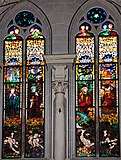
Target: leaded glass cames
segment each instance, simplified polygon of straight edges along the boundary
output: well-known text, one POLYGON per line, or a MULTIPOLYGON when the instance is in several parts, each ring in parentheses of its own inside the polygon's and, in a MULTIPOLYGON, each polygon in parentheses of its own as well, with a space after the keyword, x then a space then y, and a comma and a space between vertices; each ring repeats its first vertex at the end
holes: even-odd
MULTIPOLYGON (((8 159, 22 158, 22 149, 25 145, 24 152, 24 157, 29 158, 44 158, 44 111, 45 106, 44 101, 44 76, 45 72, 44 65, 43 56, 41 56, 45 54, 45 37, 41 34, 42 30, 36 23, 28 29, 30 33, 27 39, 23 39, 20 35, 20 29, 14 25, 8 29, 8 36, 5 38, 4 43, 5 50, 4 51, 4 61, 3 59, 4 65, 4 92, 3 115, 3 132, 2 153, 2 157, 8 159), (24 146, 22 142, 22 136, 26 138, 24 146), (23 92, 26 93, 26 97, 23 101, 23 92), (24 68, 26 70, 25 77, 23 76, 23 72, 24 68), (25 61, 26 66, 23 68, 23 62, 25 61), (24 110, 25 119, 23 119, 23 112, 24 110), (26 86, 26 92, 22 91, 26 86), (25 130, 25 134, 23 133, 22 128, 25 130), (25 40, 26 45, 23 47, 25 40), (27 49, 24 52, 23 48, 27 49), (25 101, 25 104, 22 102, 25 101)), ((17 25, 23 27, 27 27, 34 23, 35 16, 32 13, 27 11, 22 12, 18 13, 15 19, 17 25)))
POLYGON ((76 39, 76 51, 77 55, 76 68, 76 156, 79 157, 91 156, 95 156, 95 143, 96 137, 95 133, 96 129, 95 120, 95 86, 94 79, 95 81, 94 68, 94 60, 95 54, 94 50, 95 40, 94 36, 91 32, 90 33, 88 29, 89 27, 91 31, 91 28, 88 23, 85 23, 80 26, 81 30, 79 31, 83 34, 77 34, 76 39), (86 134, 87 140, 85 137, 86 134))
POLYGON ((76 39, 76 52, 77 56, 76 65, 76 126, 76 157, 96 157, 97 152, 96 147, 96 124, 100 123, 99 124, 99 137, 97 137, 98 141, 99 149, 99 157, 119 157, 119 106, 119 91, 118 56, 118 37, 117 32, 113 31, 114 27, 114 24, 108 20, 109 21, 105 21, 107 13, 101 8, 91 8, 87 14, 87 18, 90 23, 98 24, 102 23, 102 30, 100 34, 99 32, 98 39, 98 48, 99 52, 97 53, 95 49, 96 45, 95 38, 94 34, 91 33, 91 26, 86 22, 82 23, 79 28, 79 32, 76 36, 75 41, 76 39), (98 121, 96 121, 95 114, 98 109, 98 121), (98 98, 98 104, 96 104, 95 98, 98 98), (97 76, 95 70, 100 71, 97 76), (98 62, 98 66, 94 64, 97 64, 94 62, 98 62), (96 90, 97 84, 98 84, 98 90, 96 90), (97 80, 94 78, 98 76, 97 80))

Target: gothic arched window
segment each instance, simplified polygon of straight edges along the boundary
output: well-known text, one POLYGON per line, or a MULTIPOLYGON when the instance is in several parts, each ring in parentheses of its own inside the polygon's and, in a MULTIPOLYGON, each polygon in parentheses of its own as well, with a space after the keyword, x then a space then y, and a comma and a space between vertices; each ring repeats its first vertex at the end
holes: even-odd
POLYGON ((118 34, 114 31, 115 27, 114 26, 115 22, 107 12, 103 8, 95 7, 87 12, 86 16, 81 19, 79 23, 79 33, 76 35, 75 40, 77 58, 76 61, 76 111, 75 115, 76 127, 76 157, 96 157, 98 153, 100 157, 119 157, 120 153, 119 136, 119 78, 119 68, 118 61, 119 57, 118 52, 118 34), (100 27, 100 31, 96 36, 92 31, 92 26, 96 31, 100 27))
POLYGON ((95 54, 94 50, 95 44, 95 39, 94 35, 90 32, 91 28, 91 27, 88 23, 84 23, 78 28, 80 29, 80 33, 77 34, 76 39, 76 52, 78 55, 76 63, 76 130, 77 136, 76 138, 77 144, 76 148, 77 156, 80 156, 80 149, 81 147, 83 151, 83 145, 82 147, 80 142, 82 142, 83 143, 81 139, 83 139, 83 135, 87 129, 90 133, 92 133, 91 137, 93 142, 88 147, 86 143, 84 147, 90 148, 91 147, 93 146, 93 150, 91 153, 91 155, 95 155, 95 76, 94 72, 95 64, 94 65, 95 59, 95 54), (85 129, 84 127, 85 125, 85 129))
POLYGON ((41 33, 41 29, 39 26, 35 25, 30 28, 30 29, 30 31, 31 35, 26 39, 26 45, 27 49, 26 54, 26 102, 27 100, 26 107, 26 145, 25 149, 26 149, 25 153, 26 157, 33 157, 35 154, 36 156, 37 157, 44 157, 44 105, 44 63, 43 56, 45 52, 45 39, 43 35, 41 33), (31 140, 31 138, 33 135, 33 140, 31 140), (35 145, 33 142, 35 138, 35 145), (33 133, 33 134, 31 133, 32 131, 33 133), (30 148, 33 147, 33 149, 30 148), (35 147, 36 149, 36 150, 34 149, 35 147))
POLYGON ((3 108, 3 130, 2 153, 2 157, 8 159, 22 158, 23 153, 25 158, 44 158, 45 148, 45 141, 44 143, 45 135, 45 98, 44 100, 45 90, 44 84, 45 78, 45 72, 43 55, 45 54, 45 39, 42 33, 42 27, 38 18, 35 17, 31 12, 27 11, 22 11, 16 15, 15 19, 11 20, 8 26, 8 34, 4 41, 4 59, 3 64, 4 76, 3 74, 4 80, 4 88, 3 101, 4 99, 3 108), (28 32, 29 34, 27 38, 22 38, 21 32, 28 32), (22 140, 23 136, 25 140, 24 144, 22 140))

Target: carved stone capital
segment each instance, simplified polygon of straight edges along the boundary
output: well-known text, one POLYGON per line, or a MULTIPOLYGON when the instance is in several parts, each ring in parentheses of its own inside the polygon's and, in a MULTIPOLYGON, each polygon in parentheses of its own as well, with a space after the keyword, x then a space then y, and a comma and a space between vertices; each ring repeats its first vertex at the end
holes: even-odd
POLYGON ((65 93, 66 91, 67 86, 68 88, 68 82, 65 82, 56 81, 52 82, 52 87, 54 90, 55 94, 60 93, 65 93))

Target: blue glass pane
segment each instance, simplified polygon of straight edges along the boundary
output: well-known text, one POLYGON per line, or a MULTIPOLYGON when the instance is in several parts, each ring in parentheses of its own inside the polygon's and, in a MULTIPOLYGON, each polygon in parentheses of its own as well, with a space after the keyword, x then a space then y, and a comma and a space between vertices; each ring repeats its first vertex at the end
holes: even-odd
POLYGON ((16 15, 15 20, 17 24, 18 25, 22 27, 27 27, 34 23, 35 18, 33 14, 31 12, 25 11, 21 11, 23 12, 20 12, 16 15))
POLYGON ((87 20, 88 18, 89 22, 97 24, 103 22, 106 18, 106 12, 101 8, 92 8, 92 9, 88 11, 87 16, 87 20))
POLYGON ((109 19, 113 21, 114 21, 114 20, 111 15, 109 15, 109 19))
POLYGON ((37 18, 36 22, 42 26, 42 25, 41 21, 37 18))
POLYGON ((13 26, 13 20, 11 20, 8 25, 7 27, 11 26, 12 24, 13 26))
POLYGON ((82 17, 79 22, 83 21, 83 20, 86 18, 82 17))

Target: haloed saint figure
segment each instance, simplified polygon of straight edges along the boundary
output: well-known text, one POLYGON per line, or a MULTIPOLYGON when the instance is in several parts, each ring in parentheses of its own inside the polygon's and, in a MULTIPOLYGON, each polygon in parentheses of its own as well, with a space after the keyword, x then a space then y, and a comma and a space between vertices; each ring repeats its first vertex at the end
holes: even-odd
POLYGON ((19 98, 20 100, 19 95, 19 87, 16 83, 16 85, 11 85, 7 86, 6 97, 6 104, 5 102, 6 108, 6 117, 10 118, 10 116, 15 115, 17 115, 19 111, 19 98))

